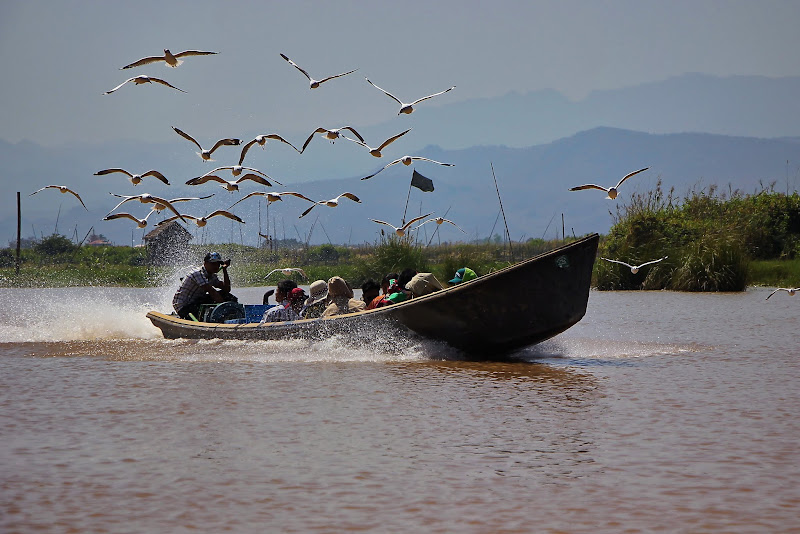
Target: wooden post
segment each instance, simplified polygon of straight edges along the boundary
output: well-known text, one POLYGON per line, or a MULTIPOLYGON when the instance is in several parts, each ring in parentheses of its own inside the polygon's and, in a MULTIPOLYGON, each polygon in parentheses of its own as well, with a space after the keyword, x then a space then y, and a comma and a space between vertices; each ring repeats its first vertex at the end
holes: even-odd
POLYGON ((17 233, 16 256, 16 262, 15 271, 16 275, 19 275, 20 267, 21 243, 21 200, 20 193, 18 190, 17 195, 17 233))

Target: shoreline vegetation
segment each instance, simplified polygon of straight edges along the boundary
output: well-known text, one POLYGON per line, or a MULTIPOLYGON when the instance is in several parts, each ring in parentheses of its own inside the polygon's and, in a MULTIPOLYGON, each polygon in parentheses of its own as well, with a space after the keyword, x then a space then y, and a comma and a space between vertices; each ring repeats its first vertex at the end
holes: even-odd
MULTIPOLYGON (((617 203, 609 235, 602 236, 591 287, 601 290, 745 291, 748 286, 771 286, 796 287, 800 282, 800 197, 796 192, 789 194, 776 192, 773 184, 749 195, 735 189, 722 192, 715 186, 691 191, 682 197, 676 196, 674 190, 662 191, 660 180, 655 189, 633 196, 625 203, 617 203), (603 257, 637 265, 665 256, 669 258, 633 273, 628 267, 599 259, 603 257)), ((281 277, 264 278, 273 268, 302 267, 311 281, 339 275, 358 288, 368 277, 378 281, 385 273, 411 267, 421 272, 433 272, 439 280, 449 280, 458 268, 468 266, 481 276, 576 239, 556 240, 533 239, 509 244, 497 236, 482 243, 424 244, 409 236, 401 238, 391 234, 375 243, 348 247, 329 244, 306 247, 301 243, 273 250, 235 244, 190 245, 163 267, 148 265, 147 249, 124 246, 80 247, 64 236, 56 234, 35 241, 31 248, 22 249, 20 272, 16 274, 14 248, 0 249, 0 287, 53 287, 96 286, 157 287, 170 277, 177 265, 196 265, 207 249, 214 249, 233 260, 231 275, 237 287, 274 285, 281 277)))

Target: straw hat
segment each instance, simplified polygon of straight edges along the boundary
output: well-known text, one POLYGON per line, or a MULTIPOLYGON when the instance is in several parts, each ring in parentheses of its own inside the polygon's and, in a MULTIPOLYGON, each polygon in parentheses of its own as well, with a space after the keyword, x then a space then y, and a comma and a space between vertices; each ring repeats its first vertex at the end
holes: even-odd
POLYGON ((328 289, 327 283, 323 280, 316 280, 311 284, 309 292, 309 296, 306 302, 306 306, 310 306, 319 302, 323 300, 327 297, 328 289))

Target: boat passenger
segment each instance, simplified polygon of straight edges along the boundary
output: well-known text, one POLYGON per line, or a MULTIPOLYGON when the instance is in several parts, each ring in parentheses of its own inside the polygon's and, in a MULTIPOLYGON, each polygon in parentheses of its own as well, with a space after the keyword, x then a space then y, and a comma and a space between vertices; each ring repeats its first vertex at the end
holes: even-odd
POLYGON ((367 307, 376 297, 380 296, 381 287, 374 279, 369 279, 363 283, 361 287, 362 295, 361 299, 367 307))
POLYGON ((205 255, 202 266, 197 268, 186 275, 173 298, 173 308, 179 317, 185 319, 193 318, 199 320, 200 305, 227 302, 238 302, 237 298, 230 293, 231 284, 227 269, 231 264, 231 259, 223 261, 221 255, 217 252, 210 252, 205 255), (223 279, 221 282, 217 274, 222 269, 223 279))
POLYGON ((288 298, 292 290, 297 287, 297 283, 290 279, 285 279, 278 283, 275 294, 275 299, 278 305, 271 308, 265 312, 261 320, 261 324, 268 322, 277 322, 290 320, 287 308, 289 302, 288 298))
POLYGON ((323 313, 322 317, 326 317, 363 311, 366 307, 365 303, 353 298, 354 294, 352 290, 343 278, 335 276, 328 280, 328 301, 330 302, 323 313))
POLYGON ((366 309, 372 309, 376 308, 383 299, 388 295, 388 291, 390 287, 399 276, 400 275, 394 272, 386 274, 382 279, 381 284, 382 295, 377 296, 370 302, 368 304, 366 309))
POLYGON ((477 274, 470 268, 465 267, 457 270, 453 279, 449 280, 449 283, 454 285, 471 280, 477 278, 477 274))
POLYGON ((417 273, 405 287, 412 293, 412 298, 419 297, 444 289, 442 285, 432 273, 417 273))
POLYGON ((326 280, 317 280, 310 285, 309 296, 306 301, 300 314, 303 319, 308 319, 321 317, 327 305, 328 286, 326 280))
POLYGON ((379 303, 378 308, 386 305, 399 303, 411 298, 411 292, 405 288, 406 286, 417 273, 417 271, 411 268, 407 268, 401 272, 399 277, 395 282, 395 284, 390 287, 388 296, 379 303))

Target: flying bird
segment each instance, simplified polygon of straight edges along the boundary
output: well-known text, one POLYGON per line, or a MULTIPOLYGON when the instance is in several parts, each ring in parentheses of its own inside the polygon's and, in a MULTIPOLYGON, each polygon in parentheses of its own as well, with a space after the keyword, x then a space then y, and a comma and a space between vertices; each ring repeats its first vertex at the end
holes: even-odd
POLYGON ((257 192, 252 192, 247 195, 230 206, 228 209, 230 209, 237 204, 251 197, 256 196, 265 196, 269 204, 276 201, 282 201, 282 195, 289 195, 297 197, 306 200, 310 202, 315 203, 313 200, 297 192, 280 192, 282 193, 255 191, 257 192))
POLYGON ((299 218, 301 218, 308 214, 312 209, 318 205, 324 205, 328 207, 337 207, 339 203, 339 198, 344 197, 350 199, 358 203, 361 203, 360 199, 355 195, 349 192, 345 192, 336 197, 332 198, 332 199, 315 202, 314 204, 302 213, 299 218))
POLYGON ((127 213, 116 213, 107 215, 102 219, 105 221, 112 220, 122 218, 126 218, 136 222, 139 228, 145 228, 148 224, 147 220, 149 216, 153 214, 157 210, 150 210, 147 214, 143 219, 139 219, 131 214, 127 213))
MULTIPOLYGON (((123 204, 132 200, 138 200, 142 203, 146 203, 155 204, 156 206, 161 205, 165 207, 174 213, 185 222, 187 221, 183 217, 174 207, 170 201, 147 193, 131 196, 121 195, 110 193, 112 196, 116 196, 124 199, 111 209, 107 215, 109 215, 123 204)), ((160 210, 153 208, 157 211, 161 211, 160 210)))
POLYGON ((780 291, 786 291, 790 296, 794 296, 796 291, 800 291, 800 287, 795 287, 797 288, 778 288, 773 291, 767 296, 765 300, 767 300, 776 293, 780 291))
POLYGON ((293 273, 296 272, 302 275, 304 278, 308 278, 303 269, 299 268, 281 268, 279 269, 275 269, 271 271, 265 278, 269 278, 273 273, 279 272, 288 277, 293 273))
POLYGON ((133 77, 126 80, 114 88, 102 94, 106 95, 110 94, 116 91, 129 82, 132 82, 136 85, 155 82, 177 90, 186 93, 186 91, 182 90, 159 78, 143 75, 140 75, 133 77))
POLYGON ((187 185, 199 185, 211 181, 219 182, 223 188, 231 192, 239 190, 239 184, 244 181, 249 180, 271 188, 272 183, 262 176, 252 173, 248 173, 234 181, 228 181, 216 175, 205 175, 191 179, 186 182, 187 185))
POLYGON ((310 85, 310 89, 314 89, 319 87, 323 83, 332 79, 344 76, 351 73, 355 72, 357 69, 324 78, 320 80, 316 80, 309 75, 308 72, 299 66, 293 61, 281 52, 281 57, 286 60, 289 64, 293 66, 306 76, 308 78, 310 85))
MULTIPOLYGON (((206 196, 200 197, 187 197, 170 199, 167 201, 171 204, 195 200, 201 200, 210 198, 214 196, 214 193, 206 196)), ((163 210, 168 208, 165 204, 161 204, 157 202, 154 202, 151 208, 151 211, 161 212, 163 210)), ((122 198, 128 198, 127 196, 111 193, 114 197, 115 196, 122 198)))
POLYGON ((668 256, 665 256, 659 259, 654 260, 638 265, 631 265, 627 263, 621 261, 609 259, 602 257, 603 260, 624 265, 630 268, 632 274, 635 274, 644 266, 656 263, 668 258, 668 256))
POLYGON ((226 170, 230 170, 234 177, 238 176, 244 171, 249 171, 256 174, 260 175, 265 178, 271 178, 263 172, 259 170, 254 168, 237 165, 227 166, 218 167, 204 174, 203 176, 207 176, 209 175, 216 174, 220 171, 226 170))
POLYGON ((453 221, 446 219, 442 217, 438 217, 430 219, 425 221, 413 229, 415 230, 426 224, 430 222, 436 222, 437 225, 440 225, 446 222, 451 224, 460 230, 464 233, 467 233, 455 223, 453 221))
MULTIPOLYGON (((223 216, 240 223, 245 224, 243 220, 234 214, 224 210, 217 210, 206 216, 202 217, 197 217, 183 213, 180 218, 185 218, 193 220, 198 227, 204 227, 210 218, 217 216, 223 216)), ((159 226, 170 222, 179 218, 179 216, 173 216, 157 223, 159 226)))
POLYGON ((278 140, 290 146, 298 152, 301 152, 293 145, 278 134, 272 133, 274 134, 264 134, 256 136, 255 138, 244 145, 241 152, 238 164, 241 166, 248 150, 253 144, 257 143, 264 149, 268 139, 278 140))
POLYGON ((73 195, 80 201, 84 208, 88 211, 86 207, 79 194, 65 186, 61 185, 48 185, 30 194, 29 196, 36 194, 46 189, 58 189, 62 193, 69 193, 73 195))
POLYGON ((375 148, 369 146, 364 142, 343 135, 341 136, 350 141, 354 142, 366 148, 372 156, 379 158, 382 157, 381 151, 387 146, 410 131, 411 127, 403 132, 389 138, 382 143, 379 147, 375 148))
POLYGON ((155 170, 150 170, 142 174, 133 174, 126 170, 119 168, 109 168, 94 173, 94 175, 99 176, 114 173, 121 173, 127 175, 133 185, 138 185, 144 177, 153 176, 168 186, 170 184, 163 174, 155 170))
POLYGON ((596 189, 607 192, 607 199, 615 199, 618 194, 618 189, 625 180, 639 173, 649 169, 648 167, 630 173, 624 176, 615 186, 608 188, 593 184, 588 184, 574 187, 569 189, 569 191, 574 191, 586 189, 596 189))
POLYGON ((384 221, 373 219, 369 219, 376 223, 386 225, 391 227, 395 230, 396 236, 403 237, 410 226, 414 223, 432 214, 430 213, 415 218, 410 220, 400 227, 395 226, 392 224, 384 221))
POLYGON ((173 126, 173 130, 181 136, 195 144, 200 150, 198 153, 204 161, 214 161, 211 157, 214 151, 218 149, 221 146, 237 146, 241 143, 239 139, 229 138, 218 140, 210 150, 206 150, 191 136, 179 129, 173 126))
POLYGON ((445 166, 454 166, 454 164, 448 163, 444 163, 427 158, 418 156, 410 156, 406 155, 393 161, 389 163, 379 170, 372 174, 360 179, 365 180, 375 176, 376 175, 387 168, 398 163, 402 163, 407 166, 416 160, 428 161, 434 163, 445 166))
POLYGON ((175 68, 184 62, 179 58, 194 56, 213 55, 218 53, 216 52, 212 52, 191 50, 187 50, 176 54, 172 54, 169 49, 163 49, 165 55, 161 56, 151 56, 140 59, 119 69, 122 70, 159 62, 164 61, 166 66, 175 68))
POLYGON ((345 126, 334 129, 328 129, 321 127, 317 128, 306 140, 300 152, 302 154, 316 133, 324 134, 325 137, 333 142, 336 139, 342 136, 341 130, 349 130, 363 143, 363 138, 356 130, 349 126, 345 126))
POLYGON ((401 108, 397 115, 404 114, 411 114, 414 110, 413 106, 423 101, 448 92, 455 88, 455 85, 443 91, 426 96, 409 103, 405 103, 392 94, 376 85, 367 78, 365 78, 369 83, 400 104, 401 108))

